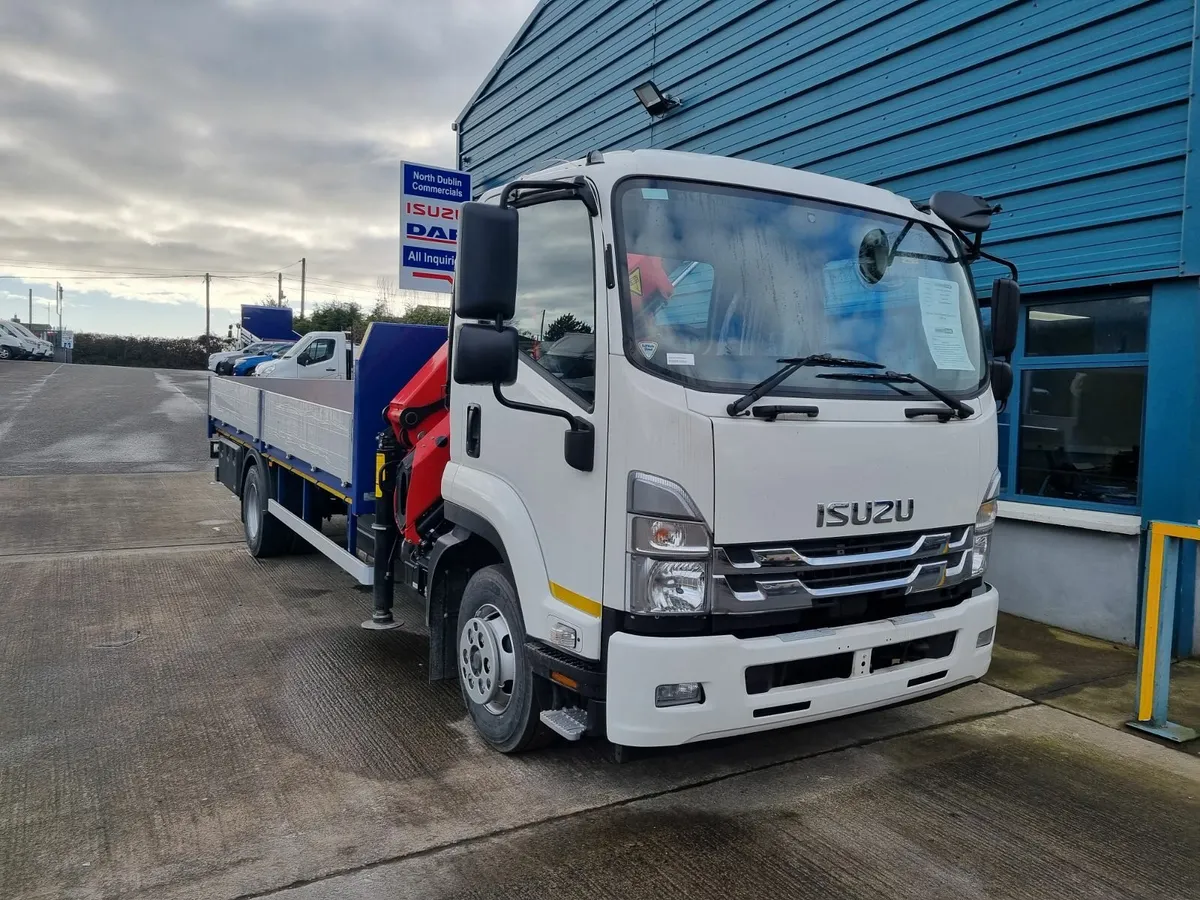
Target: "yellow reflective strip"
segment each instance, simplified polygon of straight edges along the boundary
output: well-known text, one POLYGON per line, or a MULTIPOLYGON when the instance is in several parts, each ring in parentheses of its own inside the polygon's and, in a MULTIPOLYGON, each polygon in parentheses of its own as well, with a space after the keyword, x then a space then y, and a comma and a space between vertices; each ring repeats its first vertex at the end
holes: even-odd
POLYGON ((382 473, 385 465, 386 457, 381 451, 376 454, 376 480, 375 495, 377 499, 383 497, 382 486, 382 473))
POLYGON ((283 468, 310 482, 316 487, 329 493, 342 500, 348 504, 352 503, 351 498, 320 481, 313 476, 278 460, 264 454, 264 460, 270 465, 275 465, 283 468))
POLYGON ((602 612, 602 605, 597 602, 572 591, 551 581, 549 585, 551 593, 557 600, 588 615, 599 618, 602 612))
POLYGON ((1137 720, 1145 722, 1152 718, 1155 673, 1165 548, 1165 536, 1157 529, 1152 529, 1149 555, 1142 641, 1142 649, 1137 720))
MULTIPOLYGON (((352 503, 353 499, 320 481, 312 476, 263 453, 263 459, 269 465, 279 466, 293 473, 317 487, 348 503, 352 503)), ((215 429, 216 433, 220 434, 230 440, 248 449, 254 449, 251 445, 219 429, 215 429)))

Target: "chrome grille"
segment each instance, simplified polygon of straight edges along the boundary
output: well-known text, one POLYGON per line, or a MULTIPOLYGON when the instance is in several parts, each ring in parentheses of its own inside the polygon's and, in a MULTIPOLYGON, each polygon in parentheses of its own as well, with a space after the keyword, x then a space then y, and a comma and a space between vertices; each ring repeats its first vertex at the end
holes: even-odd
POLYGON ((806 541, 718 547, 715 552, 714 583, 714 608, 716 612, 747 613, 771 610, 803 609, 837 602, 839 598, 883 592, 910 594, 955 585, 970 577, 973 528, 967 525, 934 530, 806 541))

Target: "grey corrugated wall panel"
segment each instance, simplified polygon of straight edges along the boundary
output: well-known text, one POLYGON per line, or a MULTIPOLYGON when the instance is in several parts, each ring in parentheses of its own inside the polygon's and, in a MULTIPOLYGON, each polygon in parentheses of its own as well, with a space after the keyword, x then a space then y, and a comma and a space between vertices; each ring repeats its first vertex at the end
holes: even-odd
MULTIPOLYGON (((463 161, 480 191, 555 160, 576 158, 593 149, 663 147, 751 158, 878 184, 921 200, 940 187, 983 193, 1005 205, 988 238, 999 251, 1017 258, 1027 287, 1133 280, 1179 273, 1184 194, 1197 176, 1186 172, 1190 79, 1194 53, 1195 0, 1040 0, 884 0, 877 2, 755 0, 548 0, 492 81, 465 112, 460 123, 463 161), (653 126, 632 95, 633 86, 649 77, 684 100, 684 106, 653 126)), ((983 267, 977 274, 984 287, 994 272, 983 267)))

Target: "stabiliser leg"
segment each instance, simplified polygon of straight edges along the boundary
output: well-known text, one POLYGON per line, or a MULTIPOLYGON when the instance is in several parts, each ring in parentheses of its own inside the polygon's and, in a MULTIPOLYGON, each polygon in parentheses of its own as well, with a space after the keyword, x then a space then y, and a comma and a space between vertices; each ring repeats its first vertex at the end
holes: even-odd
POLYGON ((393 554, 397 537, 397 526, 394 520, 396 460, 398 445, 390 430, 385 430, 377 437, 377 453, 382 459, 377 478, 376 505, 375 518, 372 527, 374 543, 373 611, 371 619, 362 623, 363 629, 376 630, 390 630, 400 627, 401 623, 394 620, 392 612, 394 596, 394 583, 393 554))

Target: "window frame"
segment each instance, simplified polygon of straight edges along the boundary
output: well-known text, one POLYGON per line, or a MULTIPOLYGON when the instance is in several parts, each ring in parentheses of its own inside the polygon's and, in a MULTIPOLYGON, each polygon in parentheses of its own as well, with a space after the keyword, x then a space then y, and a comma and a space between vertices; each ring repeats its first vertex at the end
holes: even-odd
MULTIPOLYGON (((588 225, 591 260, 592 336, 596 339, 596 357, 594 377, 598 386, 600 346, 598 328, 599 303, 597 297, 597 261, 595 221, 580 198, 571 197, 531 203, 517 206, 518 214, 527 209, 547 206, 553 204, 577 204, 585 217, 588 225)), ((594 388, 592 401, 571 388, 555 375, 523 351, 519 351, 518 358, 520 363, 546 381, 588 414, 595 412, 595 395, 599 390, 594 388)), ((520 236, 518 236, 518 281, 520 274, 520 236)), ((506 322, 509 326, 516 317, 514 311, 514 317, 506 322)), ((520 298, 518 294, 516 302, 519 309, 520 298)))
MULTIPOLYGON (((997 416, 998 425, 1007 427, 1007 445, 1006 466, 1002 466, 1002 487, 998 496, 1001 501, 1141 516, 1143 501, 1145 466, 1145 452, 1139 453, 1137 481, 1137 504, 1103 503, 1019 493, 1016 485, 1019 468, 1021 404, 1023 380, 1027 373, 1049 370, 1066 370, 1090 368, 1144 368, 1149 385, 1149 352, 1123 353, 1025 356, 1027 323, 1029 312, 1040 307, 1062 305, 1075 302, 1113 300, 1131 297, 1145 297, 1153 308, 1152 293, 1149 285, 1137 285, 1128 290, 1080 293, 1054 296, 1051 291, 1033 296, 1021 304, 1016 348, 1010 361, 1013 369, 1013 389, 1004 411, 997 416)), ((1143 399, 1140 433, 1140 448, 1145 449, 1148 387, 1143 399)), ((990 316, 987 325, 987 342, 990 353, 991 327, 990 316)))
POLYGON ((316 363, 328 361, 333 359, 336 353, 336 342, 330 338, 320 338, 314 340, 303 352, 307 360, 303 365, 311 365, 316 363), (313 348, 327 343, 329 350, 329 355, 318 358, 312 355, 313 348))

